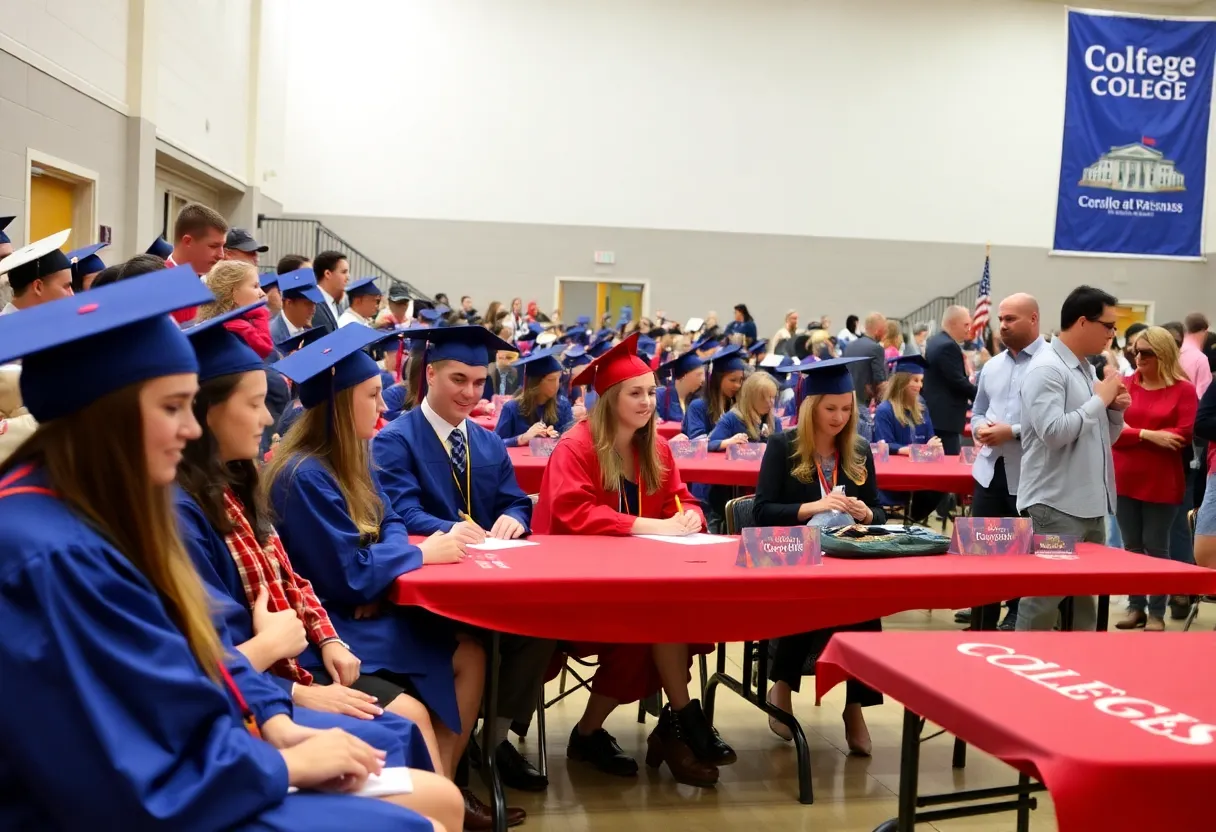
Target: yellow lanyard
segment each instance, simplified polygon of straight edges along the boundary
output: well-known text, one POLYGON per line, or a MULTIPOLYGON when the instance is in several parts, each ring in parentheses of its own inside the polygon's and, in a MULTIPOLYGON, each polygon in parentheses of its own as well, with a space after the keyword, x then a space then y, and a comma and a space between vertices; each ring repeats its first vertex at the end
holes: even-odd
POLYGON ((463 489, 453 469, 452 471, 450 452, 444 439, 435 430, 435 434, 441 445, 449 455, 449 471, 458 490, 465 503, 465 509, 468 516, 472 517, 471 498, 471 449, 468 442, 465 442, 466 452, 466 482, 463 489))

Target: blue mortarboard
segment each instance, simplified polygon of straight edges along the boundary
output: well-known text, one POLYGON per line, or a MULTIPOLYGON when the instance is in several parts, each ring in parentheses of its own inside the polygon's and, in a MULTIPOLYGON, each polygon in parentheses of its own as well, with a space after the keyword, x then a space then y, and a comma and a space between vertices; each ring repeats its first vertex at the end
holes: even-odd
POLYGON ((444 360, 454 360, 470 366, 485 366, 493 362, 498 351, 516 352, 516 347, 480 326, 459 326, 442 328, 416 328, 399 330, 397 334, 413 340, 413 347, 426 342, 425 363, 433 363, 444 360))
POLYGON ((418 317, 423 320, 434 323, 440 319, 442 315, 437 309, 431 308, 426 308, 418 311, 418 317))
POLYGON ((107 243, 95 243, 69 252, 66 256, 70 263, 73 277, 78 279, 86 275, 98 272, 106 268, 105 264, 95 253, 109 244, 107 243))
POLYGON ((0 259, 0 275, 7 274, 10 285, 15 291, 21 291, 38 280, 49 277, 62 271, 71 269, 71 263, 61 248, 71 234, 71 229, 66 229, 29 244, 0 259))
POLYGON ((363 350, 383 339, 385 333, 357 323, 353 323, 336 330, 273 364, 272 368, 299 384, 299 396, 301 404, 306 409, 315 407, 328 401, 338 393, 379 375, 380 367, 363 350))
POLYGON ((926 359, 922 355, 912 355, 900 356, 888 360, 887 365, 892 372, 897 372, 917 374, 924 374, 927 363, 926 359))
POLYGON ((716 348, 721 342, 721 338, 714 336, 707 336, 698 340, 691 345, 690 351, 695 352, 701 352, 712 348, 716 348))
POLYGON ((303 330, 290 338, 275 343, 276 347, 282 355, 286 356, 318 340, 327 334, 324 327, 318 326, 303 330))
POLYGON ((377 286, 375 277, 368 277, 349 283, 346 288, 348 298, 366 295, 373 295, 378 296, 382 294, 382 290, 377 286))
POLYGON ((584 343, 586 339, 587 333, 585 329, 581 326, 577 326, 568 330, 561 336, 560 340, 571 343, 584 343))
POLYGON ((700 358, 695 351, 690 351, 660 365, 658 371, 660 376, 670 372, 674 378, 678 379, 706 363, 704 359, 700 358))
POLYGON ((24 405, 39 423, 73 414, 97 400, 128 385, 163 376, 197 372, 198 364, 192 348, 168 313, 214 301, 212 294, 188 265, 125 280, 95 290, 38 305, 0 319, 0 363, 23 358, 20 387, 24 405))
POLYGON ((4 231, 7 227, 15 218, 15 216, 2 216, 0 219, 0 244, 11 243, 11 240, 4 231))
POLYGON ((871 360, 865 357, 849 357, 828 359, 815 362, 808 362, 798 365, 798 371, 804 373, 805 379, 803 392, 805 396, 824 395, 849 393, 856 389, 848 365, 871 360))
POLYGON ((590 325, 591 321, 590 316, 583 315, 576 318, 576 325, 580 327, 586 327, 590 325))
POLYGON ((552 373, 560 373, 562 369, 558 359, 562 349, 559 345, 545 349, 535 350, 530 354, 513 362, 513 366, 521 369, 526 377, 539 378, 552 373))
POLYGON ((737 345, 730 345, 719 349, 707 359, 710 373, 727 373, 745 369, 746 365, 742 355, 742 348, 737 345))
POLYGON ((607 338, 611 338, 615 336, 615 330, 608 328, 602 328, 595 333, 595 340, 601 340, 607 338))
POLYGON ((316 276, 312 267, 303 267, 278 276, 278 285, 284 297, 293 299, 300 298, 309 300, 316 304, 324 303, 324 297, 316 286, 316 276))
POLYGON ((649 336, 642 335, 638 337, 637 350, 637 354, 649 360, 654 357, 657 346, 657 342, 649 336))
POLYGON ((173 246, 166 241, 163 237, 159 237, 147 248, 146 253, 160 257, 167 260, 172 254, 173 250, 173 246))
POLYGON ((592 360, 587 348, 581 345, 576 345, 566 350, 562 357, 562 363, 565 368, 570 369, 585 365, 592 360))
POLYGON ((605 354, 613 346, 613 338, 610 330, 608 337, 598 338, 588 348, 588 352, 593 358, 597 358, 605 354))
POLYGON ((272 287, 278 287, 280 276, 274 272, 263 272, 259 277, 259 284, 261 289, 266 290, 272 287))
POLYGON ((204 382, 218 377, 264 369, 265 365, 261 357, 238 336, 226 329, 222 324, 240 317, 251 310, 264 306, 267 302, 263 299, 255 303, 229 311, 182 330, 193 346, 199 365, 199 381, 204 382))
POLYGON ((535 340, 538 335, 545 331, 545 327, 541 324, 536 322, 532 322, 527 325, 526 331, 519 336, 517 340, 522 341, 528 341, 535 340))
POLYGON ((766 351, 768 343, 767 339, 759 339, 747 349, 748 355, 756 355, 762 352, 766 351))

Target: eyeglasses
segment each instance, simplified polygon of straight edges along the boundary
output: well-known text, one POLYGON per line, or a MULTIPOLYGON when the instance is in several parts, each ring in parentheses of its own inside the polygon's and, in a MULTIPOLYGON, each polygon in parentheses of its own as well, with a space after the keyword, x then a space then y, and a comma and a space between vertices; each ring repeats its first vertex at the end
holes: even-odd
POLYGON ((1134 350, 1134 355, 1138 358, 1148 359, 1157 357, 1156 353, 1150 349, 1144 349, 1143 348, 1134 350))
POLYGON ((1109 333, 1114 333, 1117 327, 1118 323, 1117 321, 1106 321, 1095 318, 1087 318, 1085 319, 1103 325, 1109 333))

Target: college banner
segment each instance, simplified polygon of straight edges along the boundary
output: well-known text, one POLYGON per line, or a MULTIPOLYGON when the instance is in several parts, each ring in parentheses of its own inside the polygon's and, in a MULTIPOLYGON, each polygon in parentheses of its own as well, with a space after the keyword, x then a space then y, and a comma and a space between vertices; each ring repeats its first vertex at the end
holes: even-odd
POLYGON ((1053 249, 1057 253, 1193 258, 1201 257, 1208 137, 1216 31, 1216 21, 1125 16, 1069 10, 1068 15, 1068 53, 1063 148, 1053 249))

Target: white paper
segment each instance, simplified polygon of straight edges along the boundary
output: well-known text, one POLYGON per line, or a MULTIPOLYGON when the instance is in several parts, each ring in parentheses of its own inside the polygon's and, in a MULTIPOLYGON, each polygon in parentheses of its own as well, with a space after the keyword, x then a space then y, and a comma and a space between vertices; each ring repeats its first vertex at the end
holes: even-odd
MULTIPOLYGON (((356 796, 374 798, 413 793, 412 775, 407 767, 386 767, 380 775, 370 775, 361 790, 352 794, 356 796)), ((301 790, 293 786, 288 789, 289 795, 301 790)))
POLYGON ((768 368, 773 368, 781 366, 785 356, 775 353, 771 353, 766 355, 764 359, 760 362, 760 366, 768 368))
POLYGON ((681 545, 707 545, 737 542, 735 538, 701 533, 696 533, 691 535, 681 536, 671 536, 642 534, 633 536, 638 538, 681 545))
POLYGON ((487 537, 483 543, 477 544, 471 544, 466 548, 482 551, 491 551, 533 546, 538 544, 525 540, 514 539, 508 540, 491 538, 487 537))
POLYGON ((684 328, 684 332, 689 335, 694 335, 701 329, 704 323, 703 319, 694 317, 689 319, 684 328))

